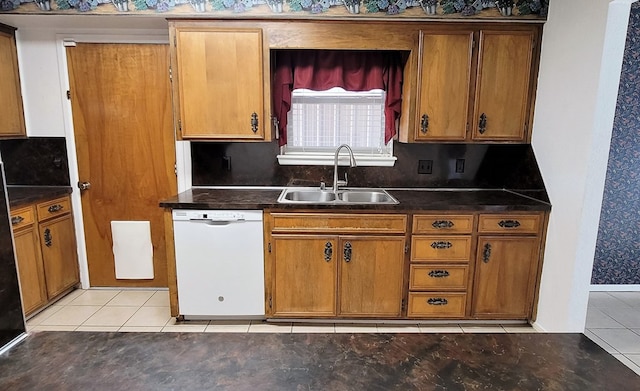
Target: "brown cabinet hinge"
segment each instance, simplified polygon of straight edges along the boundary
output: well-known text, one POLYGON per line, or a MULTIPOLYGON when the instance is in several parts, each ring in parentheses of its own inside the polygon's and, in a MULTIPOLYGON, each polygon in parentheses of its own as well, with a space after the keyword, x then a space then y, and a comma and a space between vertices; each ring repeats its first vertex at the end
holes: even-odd
POLYGON ((270 243, 269 241, 268 246, 268 252, 271 253, 272 251, 271 241, 270 243))
POLYGON ((404 253, 408 253, 409 247, 409 245, 407 244, 405 244, 404 249, 404 253))
POLYGON ((269 299, 268 304, 270 309, 272 309, 272 296, 269 296, 269 299))
POLYGON ((401 304, 401 311, 404 311, 406 308, 406 300, 404 299, 402 299, 401 304))
POLYGON ((71 94, 70 90, 67 90, 66 92, 66 96, 68 100, 71 100, 71 94))

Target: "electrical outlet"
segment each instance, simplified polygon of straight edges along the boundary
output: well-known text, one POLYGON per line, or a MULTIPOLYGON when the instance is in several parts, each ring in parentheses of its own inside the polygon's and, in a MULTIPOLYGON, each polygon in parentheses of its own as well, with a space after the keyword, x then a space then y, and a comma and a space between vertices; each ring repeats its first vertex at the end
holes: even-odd
POLYGON ((455 170, 456 173, 464 173, 465 163, 465 159, 456 159, 456 163, 455 170))
POLYGON ((433 160, 419 160, 418 163, 418 173, 421 174, 432 174, 433 166, 433 160))

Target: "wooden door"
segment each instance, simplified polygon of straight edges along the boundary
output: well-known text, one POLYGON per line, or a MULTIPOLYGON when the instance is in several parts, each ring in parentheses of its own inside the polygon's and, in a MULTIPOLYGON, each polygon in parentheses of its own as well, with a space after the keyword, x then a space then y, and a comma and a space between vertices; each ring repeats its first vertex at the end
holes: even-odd
POLYGON ((401 315, 402 300, 402 290, 405 240, 404 236, 394 237, 366 236, 341 236, 338 255, 339 265, 339 316, 362 316, 397 317, 401 315))
POLYGON ((29 314, 35 310, 43 306, 47 301, 47 294, 38 231, 32 225, 27 228, 19 230, 14 232, 14 243, 16 251, 16 259, 18 268, 23 307, 25 314, 29 314))
POLYGON ((274 260, 272 274, 273 278, 272 299, 273 315, 277 317, 327 317, 336 315, 336 261, 340 260, 336 237, 332 236, 310 235, 273 235, 272 239, 274 260))
POLYGON ((0 77, 0 111, 0 137, 11 136, 26 136, 23 109, 22 98, 19 75, 17 53, 14 34, 15 29, 6 25, 0 24, 0 73, 3 77, 0 77))
POLYGON ((513 236, 509 237, 491 236, 481 236, 478 241, 478 250, 476 264, 472 310, 472 315, 478 317, 502 319, 514 318, 519 319, 525 319, 529 318, 532 306, 534 284, 540 243, 538 237, 527 237, 513 236))
POLYGON ((466 138, 469 107, 472 56, 473 32, 463 30, 444 34, 421 32, 421 58, 418 75, 419 79, 417 120, 414 135, 414 141, 444 140, 461 141, 466 138))
POLYGON ((261 29, 198 27, 177 27, 173 32, 174 90, 178 100, 179 110, 176 114, 180 121, 178 125, 182 139, 211 139, 260 140, 265 138, 265 127, 268 127, 269 119, 265 114, 265 81, 263 67, 264 49, 261 29), (255 119, 255 126, 251 125, 255 119))
POLYGON ((90 182, 92 188, 82 193, 82 206, 90 282, 91 286, 151 287, 167 287, 166 252, 163 213, 157 202, 178 192, 174 169, 175 161, 175 141, 172 126, 172 113, 168 73, 169 63, 168 45, 138 44, 90 44, 78 43, 76 47, 67 48, 73 117, 80 181, 90 182), (112 246, 111 221, 150 221, 153 252, 154 280, 116 280, 112 246))
POLYGON ((57 296, 78 283, 79 279, 75 234, 75 231, 71 214, 67 215, 41 223, 39 225, 40 242, 47 290, 47 294, 50 299, 57 296))
POLYGON ((477 71, 477 78, 473 124, 473 139, 480 141, 484 140, 525 141, 527 131, 531 84, 531 76, 535 35, 533 30, 525 31, 494 31, 482 30, 480 34, 480 47, 477 71))

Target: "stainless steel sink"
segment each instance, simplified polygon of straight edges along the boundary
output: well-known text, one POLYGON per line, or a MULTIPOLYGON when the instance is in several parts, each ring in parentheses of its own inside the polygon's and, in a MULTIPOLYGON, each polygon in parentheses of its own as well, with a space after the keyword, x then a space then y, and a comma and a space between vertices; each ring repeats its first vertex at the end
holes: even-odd
POLYGON ((278 199, 278 203, 299 204, 325 204, 329 205, 364 204, 398 204, 398 201, 383 189, 356 188, 348 189, 340 189, 336 194, 332 191, 318 188, 305 188, 294 187, 284 189, 281 193, 278 199))

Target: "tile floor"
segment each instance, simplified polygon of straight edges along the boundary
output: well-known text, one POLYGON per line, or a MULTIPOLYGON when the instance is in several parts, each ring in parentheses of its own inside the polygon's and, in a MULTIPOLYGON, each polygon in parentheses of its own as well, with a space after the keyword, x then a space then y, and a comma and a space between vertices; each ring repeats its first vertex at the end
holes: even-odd
POLYGON ((47 331, 111 331, 134 332, 234 332, 327 333, 347 333, 360 332, 371 333, 384 332, 395 333, 399 332, 414 333, 502 333, 535 332, 529 325, 493 325, 482 327, 460 324, 432 325, 404 324, 354 324, 334 323, 325 324, 311 323, 305 324, 293 323, 266 323, 262 321, 189 321, 178 323, 170 316, 168 290, 122 290, 92 289, 74 291, 27 321, 28 332, 47 331))
POLYGON ((585 335, 630 368, 640 375, 640 292, 590 292, 586 324, 585 335))
MULTIPOLYGON (((132 332, 227 332, 332 333, 386 333, 404 332, 409 333, 502 333, 537 332, 527 325, 506 325, 474 326, 463 324, 433 325, 415 324, 318 324, 266 323, 262 321, 192 321, 178 323, 170 316, 168 290, 123 290, 94 289, 90 290, 75 290, 51 306, 27 321, 28 332, 47 331, 109 331, 132 332)), ((640 292, 591 292, 590 297, 586 325, 585 335, 640 375, 640 292)))

